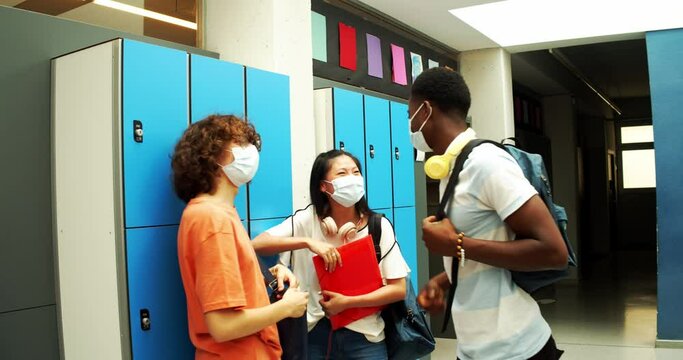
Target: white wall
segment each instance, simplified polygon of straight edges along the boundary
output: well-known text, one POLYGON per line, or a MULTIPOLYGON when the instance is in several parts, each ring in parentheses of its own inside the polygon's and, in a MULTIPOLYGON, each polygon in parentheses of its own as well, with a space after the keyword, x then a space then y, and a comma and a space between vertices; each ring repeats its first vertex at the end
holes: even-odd
POLYGON ((460 71, 470 90, 472 103, 469 113, 472 119, 472 127, 477 133, 478 137, 499 141, 505 138, 514 136, 514 127, 510 54, 500 48, 462 52, 460 56, 460 71))
POLYGON ((308 185, 310 170, 316 155, 315 148, 315 127, 313 113, 313 90, 310 0, 285 1, 271 0, 205 0, 205 49, 219 53, 221 59, 257 68, 284 74, 290 76, 291 133, 292 157, 293 210, 306 206, 310 201, 308 193, 308 185))
POLYGON ((568 237, 578 257, 579 250, 578 243, 579 226, 578 222, 579 212, 578 177, 577 152, 577 125, 571 95, 558 95, 554 96, 544 97, 542 101, 545 132, 551 141, 552 163, 552 181, 554 201, 565 208, 568 218, 568 237))

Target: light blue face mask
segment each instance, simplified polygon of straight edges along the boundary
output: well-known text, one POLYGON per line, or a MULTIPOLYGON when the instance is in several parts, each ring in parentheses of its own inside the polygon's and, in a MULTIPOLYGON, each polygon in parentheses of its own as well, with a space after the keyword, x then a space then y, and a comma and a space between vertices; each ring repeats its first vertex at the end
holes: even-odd
POLYGON ((420 127, 417 132, 412 132, 411 127, 412 122, 415 117, 423 107, 425 103, 423 102, 418 108, 410 119, 408 125, 409 125, 410 139, 411 143, 414 148, 423 152, 433 152, 433 150, 426 141, 422 132, 422 129, 431 116, 431 111, 420 127))
POLYGON ((252 180, 256 173, 259 163, 259 153, 257 149, 252 143, 244 147, 235 146, 228 150, 233 153, 234 161, 226 165, 222 165, 222 170, 231 182, 237 187, 241 186, 252 180))
POLYGON ((328 193, 334 201, 347 208, 354 206, 365 194, 363 177, 359 175, 349 175, 337 178, 331 181, 325 181, 332 184, 334 188, 334 192, 332 194, 328 193))

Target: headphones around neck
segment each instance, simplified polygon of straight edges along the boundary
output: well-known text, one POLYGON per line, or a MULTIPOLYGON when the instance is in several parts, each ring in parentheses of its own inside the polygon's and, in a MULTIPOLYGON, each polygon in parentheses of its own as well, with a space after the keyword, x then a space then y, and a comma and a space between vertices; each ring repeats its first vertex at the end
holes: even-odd
POLYGON ((327 217, 321 220, 321 227, 323 234, 327 237, 339 235, 343 242, 345 243, 352 239, 356 236, 358 231, 358 227, 362 221, 363 215, 361 212, 359 221, 355 224, 351 222, 344 223, 338 230, 336 223, 332 217, 327 217))
POLYGON ((460 153, 467 143, 475 138, 475 132, 469 128, 458 136, 458 141, 451 144, 443 155, 432 155, 425 163, 424 168, 426 175, 433 179, 439 180, 447 177, 450 171, 451 163, 460 153))

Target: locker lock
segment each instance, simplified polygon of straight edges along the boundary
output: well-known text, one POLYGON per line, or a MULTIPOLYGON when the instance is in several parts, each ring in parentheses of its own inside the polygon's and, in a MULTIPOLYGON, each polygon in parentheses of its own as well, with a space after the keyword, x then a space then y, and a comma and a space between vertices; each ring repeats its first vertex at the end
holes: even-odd
POLYGON ((339 147, 341 151, 345 151, 345 145, 343 141, 341 141, 340 140, 339 147))
POLYGON ((370 158, 374 158, 375 154, 375 149, 373 145, 370 145, 369 148, 370 158))
POLYGON ((399 152, 399 148, 397 147, 395 147, 395 159, 398 160, 399 160, 400 153, 399 152))
POLYGON ((140 315, 141 327, 143 331, 149 331, 151 328, 151 321, 150 314, 148 309, 141 309, 140 311, 140 315))
POLYGON ((142 143, 143 141, 143 127, 142 122, 138 120, 134 120, 133 122, 134 130, 133 132, 134 136, 134 141, 138 143, 142 143))

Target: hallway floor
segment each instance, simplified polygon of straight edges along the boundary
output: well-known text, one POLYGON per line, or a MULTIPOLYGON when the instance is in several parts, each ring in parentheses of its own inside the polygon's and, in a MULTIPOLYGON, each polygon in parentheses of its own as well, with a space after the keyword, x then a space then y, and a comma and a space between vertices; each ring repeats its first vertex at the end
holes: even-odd
MULTIPOLYGON (((654 348, 656 335, 656 259, 654 253, 627 253, 619 256, 617 260, 610 262, 605 261, 596 263, 591 270, 592 274, 579 283, 563 283, 556 287, 556 302, 550 304, 540 305, 544 316, 550 325, 559 348, 566 350, 562 360, 589 360, 593 359, 606 360, 683 360, 683 349, 670 349, 654 348)), ((436 351, 432 355, 432 360, 454 360, 457 341, 450 339, 438 339, 436 351)))

